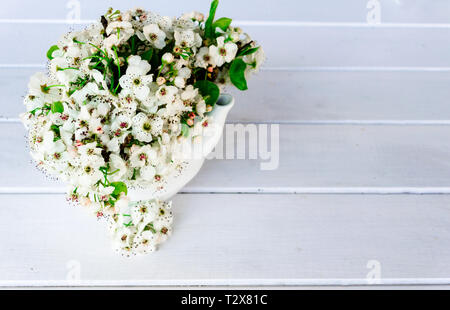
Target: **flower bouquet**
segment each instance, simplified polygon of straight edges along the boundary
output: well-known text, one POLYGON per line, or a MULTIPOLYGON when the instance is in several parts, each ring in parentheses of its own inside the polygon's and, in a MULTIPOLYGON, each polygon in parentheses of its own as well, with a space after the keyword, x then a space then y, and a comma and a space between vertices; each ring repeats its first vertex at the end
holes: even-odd
POLYGON ((40 169, 69 184, 67 195, 69 200, 87 207, 108 223, 116 250, 126 256, 152 251, 172 233, 172 218, 171 203, 163 201, 157 193, 170 185, 175 176, 182 174, 187 163, 182 148, 183 143, 201 140, 205 130, 214 125, 214 110, 224 87, 232 84, 242 91, 247 89, 246 77, 257 71, 264 59, 263 50, 239 28, 232 27, 230 18, 214 18, 219 1, 215 0, 211 5, 209 16, 206 20, 203 14, 195 12, 176 18, 164 17, 142 9, 135 9, 125 12, 110 10, 96 23, 81 31, 70 32, 62 37, 59 42, 48 50, 48 74, 38 73, 31 77, 28 94, 24 100, 27 110, 21 117, 28 131, 31 154, 40 169), (149 199, 133 201, 128 192, 137 188, 149 191, 149 199))

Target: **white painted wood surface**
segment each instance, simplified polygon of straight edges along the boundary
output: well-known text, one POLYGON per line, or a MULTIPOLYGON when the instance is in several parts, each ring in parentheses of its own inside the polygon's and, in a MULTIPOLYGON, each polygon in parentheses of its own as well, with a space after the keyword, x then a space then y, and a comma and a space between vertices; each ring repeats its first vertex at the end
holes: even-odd
MULTIPOLYGON (((382 284, 450 285, 450 143, 450 43, 450 0, 381 1, 381 25, 367 25, 367 0, 336 0, 300 1, 222 0, 219 15, 231 17, 265 47, 268 57, 264 70, 249 83, 250 90, 244 94, 233 90, 237 104, 229 119, 231 123, 280 124, 280 164, 276 171, 260 171, 260 160, 209 160, 199 175, 175 199, 175 233, 158 253, 133 261, 126 261, 111 253, 103 227, 81 210, 67 205, 62 194, 63 186, 46 178, 34 168, 26 150, 25 131, 17 121, 18 113, 22 112, 21 96, 25 94, 28 75, 45 68, 45 51, 68 29, 84 26, 67 24, 68 1, 40 1, 23 0, 9 3, 0 10, 0 39, 7 48, 0 49, 0 171, 0 214, 4 222, 0 227, 0 286, 79 285, 306 285, 366 285, 369 261, 380 262, 382 284), (73 261, 81 263, 81 280, 75 283, 65 281, 73 261)), ((195 9, 207 11, 209 0, 178 1, 169 7, 166 1, 91 1, 81 0, 81 23, 97 18, 109 6, 126 8, 141 4, 163 14, 174 15, 195 9)))
POLYGON ((367 266, 369 261, 379 261, 382 283, 437 284, 447 282, 450 252, 449 248, 450 196, 421 196, 273 195, 178 195, 175 199, 175 232, 171 238, 160 250, 151 255, 131 260, 124 259, 111 252, 103 227, 78 207, 65 205, 64 196, 27 195, 18 200, 16 196, 2 195, 1 216, 4 222, 13 222, 18 233, 11 237, 10 226, 0 225, 0 285, 24 284, 47 285, 81 284, 112 285, 218 285, 237 284, 244 285, 359 284, 368 284, 366 277, 370 270, 367 266), (66 282, 67 275, 74 267, 73 261, 78 262, 80 269, 80 282, 66 282))
MULTIPOLYGON (((317 0, 312 3, 307 0, 279 0, 275 3, 270 0, 222 0, 220 4, 219 16, 229 16, 237 20, 288 21, 339 22, 360 22, 365 23, 368 10, 366 6, 368 1, 354 0, 317 0)), ((448 23, 449 19, 448 14, 450 3, 445 0, 394 0, 390 1, 380 0, 382 7, 382 21, 392 23, 448 23)), ((173 1, 169 6, 166 1, 156 0, 151 2, 151 8, 148 2, 137 0, 129 0, 125 3, 120 0, 79 0, 81 7, 81 18, 85 20, 95 19, 109 7, 121 9, 128 9, 132 7, 145 7, 163 15, 174 16, 194 10, 204 12, 208 11, 210 0, 173 1)), ((0 19, 42 19, 46 20, 53 19, 65 19, 69 11, 66 4, 70 1, 50 0, 42 1, 38 7, 33 0, 21 0, 10 3, 0 11, 0 19)))

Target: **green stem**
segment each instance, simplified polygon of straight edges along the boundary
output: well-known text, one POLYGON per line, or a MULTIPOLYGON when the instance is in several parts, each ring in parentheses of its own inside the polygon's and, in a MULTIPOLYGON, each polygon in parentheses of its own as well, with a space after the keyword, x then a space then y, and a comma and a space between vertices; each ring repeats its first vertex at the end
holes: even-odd
POLYGON ((166 65, 164 61, 162 61, 161 67, 158 72, 157 79, 159 77, 162 71, 165 67, 166 65))
MULTIPOLYGON (((120 80, 121 75, 120 62, 119 56, 118 58, 117 47, 115 46, 113 46, 113 48, 115 55, 117 59, 118 75, 120 80)), ((116 94, 120 84, 119 82, 114 90, 114 94, 116 94)))
POLYGON ((64 68, 59 68, 58 66, 57 71, 73 70, 78 70, 79 72, 79 69, 77 68, 72 67, 64 68))

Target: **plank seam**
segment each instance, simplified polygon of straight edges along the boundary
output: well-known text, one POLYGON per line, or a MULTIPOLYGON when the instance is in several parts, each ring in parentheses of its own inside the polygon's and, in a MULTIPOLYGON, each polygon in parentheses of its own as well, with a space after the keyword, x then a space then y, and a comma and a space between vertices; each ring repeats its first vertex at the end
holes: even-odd
MULTIPOLYGON (((271 67, 262 67, 260 71, 275 72, 283 71, 281 72, 419 72, 450 72, 450 67, 440 66, 369 66, 288 66, 290 67, 282 66, 275 66, 271 67)), ((8 64, 4 63, 0 65, 0 69, 29 69, 33 68, 46 69, 48 65, 35 63, 25 64, 8 64)))
POLYGON ((217 279, 211 280, 207 279, 189 280, 117 280, 113 281, 97 280, 85 281, 87 280, 73 281, 58 280, 18 281, 0 281, 0 287, 21 287, 25 286, 32 287, 75 287, 84 286, 88 287, 105 286, 124 286, 128 287, 151 286, 251 286, 356 286, 375 287, 397 285, 450 285, 450 278, 389 278, 387 279, 379 279, 379 283, 375 284, 371 284, 368 279, 217 279))
MULTIPOLYGON (((294 195, 299 194, 336 195, 336 194, 349 195, 450 195, 450 187, 276 187, 261 187, 211 188, 204 187, 203 189, 186 187, 178 194, 278 194, 283 195, 290 194, 294 195)), ((41 195, 61 194, 65 194, 65 188, 59 187, 0 187, 0 195, 13 195, 17 194, 30 195, 43 194, 41 195)))
MULTIPOLYGON (((450 23, 406 23, 386 22, 378 23, 356 22, 324 22, 302 21, 284 21, 244 20, 237 20, 232 23, 237 26, 274 27, 317 27, 354 28, 371 28, 375 29, 390 28, 404 28, 411 29, 409 28, 428 29, 450 29, 450 23)), ((84 25, 99 22, 96 20, 79 20, 57 19, 0 19, 0 24, 56 24, 79 25, 84 25)))

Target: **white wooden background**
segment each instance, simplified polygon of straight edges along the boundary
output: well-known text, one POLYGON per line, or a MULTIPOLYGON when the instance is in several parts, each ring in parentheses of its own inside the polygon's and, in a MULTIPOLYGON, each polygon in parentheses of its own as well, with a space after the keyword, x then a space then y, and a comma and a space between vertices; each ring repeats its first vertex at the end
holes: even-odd
MULTIPOLYGON (((367 25, 367 0, 269 0, 221 0, 219 15, 232 17, 264 46, 269 59, 259 76, 249 82, 250 90, 245 93, 233 92, 237 103, 229 118, 230 122, 280 124, 280 167, 274 171, 260 171, 258 161, 222 160, 209 161, 199 175, 174 200, 176 233, 156 254, 129 261, 117 256, 110 249, 104 228, 78 208, 70 206, 65 202, 62 185, 46 178, 33 168, 25 147, 24 130, 18 120, 18 113, 22 112, 21 96, 25 95, 28 76, 45 66, 45 52, 66 30, 79 26, 65 23, 68 1, 43 1, 19 0, 3 5, 0 14, 0 112, 0 219, 0 286, 95 285, 135 286, 232 285, 255 286, 366 285, 375 260, 381 278, 378 283, 388 285, 450 285, 450 0, 381 0, 381 25, 367 25), (78 265, 81 278, 75 282, 65 280, 78 265)), ((207 12, 210 0, 168 1, 91 1, 81 0, 81 23, 95 19, 109 6, 124 9, 140 4, 168 16, 195 9, 207 12)))

